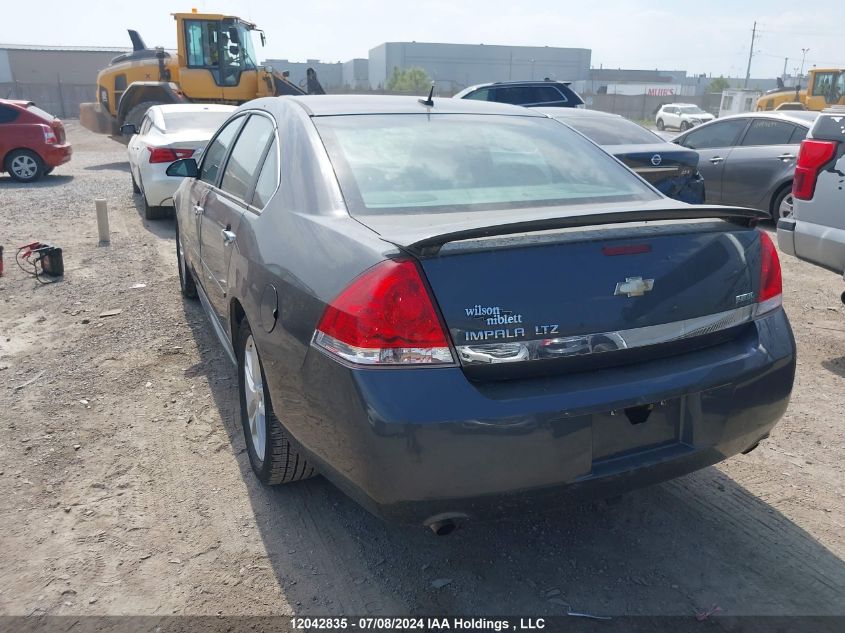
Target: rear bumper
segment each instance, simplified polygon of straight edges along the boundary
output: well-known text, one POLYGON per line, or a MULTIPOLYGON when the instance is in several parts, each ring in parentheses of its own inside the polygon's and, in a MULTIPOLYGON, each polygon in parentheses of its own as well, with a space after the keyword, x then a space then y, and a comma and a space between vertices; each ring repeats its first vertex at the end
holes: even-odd
POLYGON ((667 178, 654 183, 653 186, 666 196, 690 204, 704 204, 705 200, 705 181, 699 172, 692 176, 688 177, 667 178))
POLYGON ((182 179, 177 177, 168 176, 165 172, 170 163, 162 163, 150 164, 141 164, 140 170, 141 178, 141 185, 149 205, 154 206, 174 206, 173 196, 181 183, 182 179))
POLYGON ((801 259, 841 274, 845 274, 845 229, 841 228, 804 221, 793 218, 783 218, 778 221, 777 228, 778 247, 783 253, 795 256, 801 259))
MULTIPOLYGON (((470 383, 459 368, 393 370, 355 369, 340 365, 316 349, 309 349, 301 374, 306 401, 298 403, 303 415, 284 416, 288 430, 330 480, 374 513, 396 520, 421 523, 440 516, 484 517, 562 506, 571 497, 613 494, 691 472, 748 449, 768 434, 787 406, 795 371, 795 344, 785 314, 780 310, 744 328, 742 334, 728 343, 684 355, 605 370, 512 382, 470 383), (655 405, 644 422, 633 424, 648 406, 655 405)), ((290 409, 276 377, 268 375, 273 399, 290 409)))
POLYGON ((42 157, 46 165, 50 167, 55 167, 65 163, 69 162, 72 156, 72 148, 70 144, 64 144, 62 145, 55 145, 47 146, 43 153, 42 157))

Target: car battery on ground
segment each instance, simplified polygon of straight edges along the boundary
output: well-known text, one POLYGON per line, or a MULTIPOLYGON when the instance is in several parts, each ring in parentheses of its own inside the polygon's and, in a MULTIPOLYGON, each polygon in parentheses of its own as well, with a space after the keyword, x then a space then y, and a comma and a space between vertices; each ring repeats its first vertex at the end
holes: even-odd
POLYGON ((25 272, 33 276, 41 283, 53 283, 64 275, 63 253, 61 248, 49 244, 38 242, 34 242, 18 248, 15 259, 18 266, 25 272), (25 267, 24 263, 31 265, 32 271, 25 267), (43 280, 44 276, 52 278, 48 281, 43 280))

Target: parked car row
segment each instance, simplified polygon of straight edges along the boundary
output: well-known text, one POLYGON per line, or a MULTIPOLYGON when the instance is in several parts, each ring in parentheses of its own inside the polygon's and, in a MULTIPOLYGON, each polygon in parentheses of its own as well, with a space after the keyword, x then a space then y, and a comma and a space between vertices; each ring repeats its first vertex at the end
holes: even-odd
POLYGON ((385 517, 422 523, 443 534, 459 520, 556 503, 570 495, 609 493, 677 476, 757 447, 787 407, 795 372, 795 344, 782 305, 781 271, 776 247, 756 225, 776 211, 783 250, 832 268, 845 269, 845 251, 829 259, 818 254, 828 236, 816 223, 841 208, 845 127, 842 116, 824 116, 811 131, 809 113, 757 113, 700 123, 670 143, 623 117, 571 107, 519 107, 491 100, 494 83, 483 98, 446 99, 372 96, 266 97, 237 107, 196 105, 150 107, 138 129, 128 125, 131 180, 149 220, 175 210, 177 264, 182 295, 198 299, 222 345, 237 368, 241 422, 253 471, 266 484, 288 483, 322 473, 367 508, 385 517), (795 218, 782 210, 794 191, 795 218))

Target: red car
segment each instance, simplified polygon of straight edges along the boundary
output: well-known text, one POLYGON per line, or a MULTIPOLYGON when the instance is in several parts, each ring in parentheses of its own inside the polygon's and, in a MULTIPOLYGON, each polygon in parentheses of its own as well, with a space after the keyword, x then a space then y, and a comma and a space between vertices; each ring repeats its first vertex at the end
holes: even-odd
POLYGON ((53 171, 55 167, 70 160, 72 153, 71 145, 67 142, 64 126, 58 118, 36 107, 32 102, 17 100, 0 99, 0 172, 6 171, 13 179, 22 182, 32 182, 53 171))

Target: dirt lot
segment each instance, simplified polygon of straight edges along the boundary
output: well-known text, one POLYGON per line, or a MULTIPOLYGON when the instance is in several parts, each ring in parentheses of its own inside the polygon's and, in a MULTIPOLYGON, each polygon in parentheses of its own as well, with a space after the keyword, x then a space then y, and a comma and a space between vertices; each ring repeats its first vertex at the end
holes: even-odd
POLYGON ((601 614, 689 614, 716 605, 726 614, 845 614, 845 309, 840 302, 841 278, 790 258, 784 259, 785 301, 799 345, 798 375, 791 407, 769 440, 753 453, 675 481, 632 493, 616 501, 569 507, 556 516, 524 518, 493 524, 468 524, 450 537, 438 538, 422 528, 390 526, 367 514, 322 478, 287 487, 264 489, 252 476, 236 416, 235 373, 215 339, 198 304, 181 300, 178 290, 172 221, 144 223, 132 195, 123 146, 92 134, 69 124, 75 159, 37 186, 22 186, 0 176, 0 238, 6 249, 6 275, 0 285, 0 614, 432 614, 556 614, 572 609, 601 614), (34 239, 50 241, 64 247, 66 275, 62 282, 43 287, 14 267, 13 247, 34 239), (93 198, 109 199, 112 245, 98 247, 93 198), (116 316, 100 318, 102 311, 122 309, 116 316))

